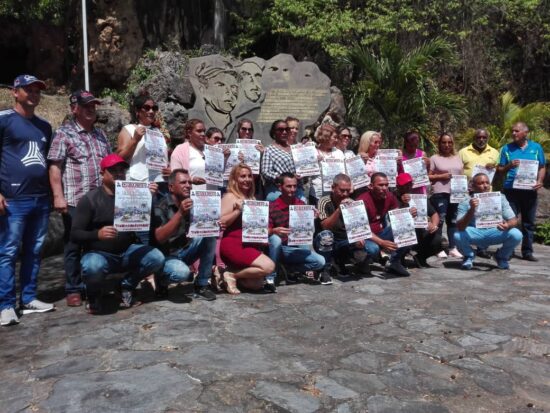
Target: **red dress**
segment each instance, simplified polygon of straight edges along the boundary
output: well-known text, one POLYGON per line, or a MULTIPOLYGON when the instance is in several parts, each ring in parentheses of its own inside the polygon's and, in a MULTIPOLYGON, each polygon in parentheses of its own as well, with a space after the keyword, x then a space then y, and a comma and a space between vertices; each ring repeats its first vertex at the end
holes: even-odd
POLYGON ((227 266, 240 269, 243 268, 248 267, 263 253, 253 246, 256 244, 248 244, 244 245, 242 241, 242 215, 238 215, 240 216, 224 231, 220 246, 220 255, 223 261, 227 266))

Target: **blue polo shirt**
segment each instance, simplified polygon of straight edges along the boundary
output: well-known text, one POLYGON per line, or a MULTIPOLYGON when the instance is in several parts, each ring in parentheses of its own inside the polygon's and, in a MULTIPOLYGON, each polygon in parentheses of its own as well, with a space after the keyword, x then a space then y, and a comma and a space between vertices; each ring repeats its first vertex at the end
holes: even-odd
MULTIPOLYGON (((539 162, 539 168, 545 166, 546 161, 543 148, 540 144, 527 139, 527 145, 522 149, 514 142, 505 145, 501 148, 499 165, 504 166, 512 161, 516 159, 535 160, 539 162)), ((503 186, 504 188, 508 189, 513 187, 513 182, 517 172, 517 167, 511 169, 507 172, 503 186)))
POLYGON ((14 110, 0 111, 0 193, 7 199, 12 199, 24 197, 32 197, 49 195, 49 183, 46 158, 52 135, 51 125, 43 119, 36 116, 25 118, 14 110))

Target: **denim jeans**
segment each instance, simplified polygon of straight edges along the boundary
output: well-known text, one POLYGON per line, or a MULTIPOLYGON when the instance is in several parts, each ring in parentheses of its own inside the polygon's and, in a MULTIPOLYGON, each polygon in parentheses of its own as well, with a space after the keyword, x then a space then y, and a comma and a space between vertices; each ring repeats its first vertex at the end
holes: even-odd
MULTIPOLYGON (((321 270, 325 265, 325 260, 323 256, 312 250, 310 246, 306 245, 294 246, 283 245, 281 238, 277 235, 274 234, 269 237, 269 258, 276 264, 283 262, 291 270, 300 272, 321 270)), ((275 270, 272 274, 268 275, 266 279, 274 280, 277 274, 275 270)))
POLYGON ((433 206, 439 215, 440 221, 438 231, 441 236, 443 223, 446 223, 447 227, 447 236, 449 244, 449 249, 455 248, 454 236, 456 229, 456 222, 457 218, 458 204, 450 203, 450 194, 446 193, 434 193, 430 199, 433 206))
POLYGON ((497 228, 488 228, 480 229, 473 227, 468 227, 463 231, 457 231, 455 234, 455 241, 458 248, 465 258, 473 259, 475 254, 471 246, 472 244, 481 247, 487 248, 492 245, 497 245, 502 244, 498 254, 499 259, 509 260, 512 255, 515 248, 522 241, 522 234, 516 227, 505 231, 498 230, 497 228))
POLYGON ((19 246, 22 245, 20 275, 21 293, 20 302, 26 304, 36 298, 37 278, 39 271, 41 259, 41 250, 47 233, 50 208, 50 200, 48 196, 42 197, 32 197, 7 200, 8 205, 5 214, 0 216, 0 310, 16 306, 16 292, 15 271, 16 261, 19 255, 19 246))
POLYGON ((84 290, 84 283, 82 282, 80 265, 81 253, 81 248, 80 244, 71 241, 70 237, 72 222, 77 208, 70 206, 68 208, 68 212, 62 215, 64 227, 64 266, 66 279, 65 286, 65 290, 67 294, 78 293, 84 290))
POLYGON ((165 285, 172 283, 177 283, 191 280, 192 273, 188 266, 200 258, 200 263, 198 271, 198 275, 196 283, 200 286, 206 286, 212 273, 212 268, 214 261, 216 249, 216 238, 212 237, 200 237, 193 238, 187 248, 181 249, 175 253, 167 256, 164 266, 162 280, 165 285))
MULTIPOLYGON (((370 239, 366 239, 365 242, 365 249, 367 252, 367 254, 375 260, 378 259, 380 252, 380 246, 370 239)), ((410 246, 406 247, 399 248, 392 252, 390 256, 390 263, 396 262, 400 262, 401 260, 411 248, 410 246)), ((393 241, 393 234, 390 226, 386 226, 379 234, 376 234, 378 237, 384 240, 393 241)))
POLYGON ((533 255, 533 247, 532 247, 535 229, 536 229, 535 222, 537 206, 537 191, 531 190, 509 189, 504 189, 503 192, 507 199, 516 216, 521 215, 521 231, 523 235, 521 250, 523 256, 533 255))
POLYGON ((162 270, 164 263, 164 256, 161 251, 152 247, 139 244, 131 244, 124 253, 118 254, 114 254, 102 251, 90 251, 85 253, 81 260, 82 277, 86 287, 87 294, 93 296, 99 294, 102 286, 108 274, 113 273, 128 272, 121 284, 124 289, 134 289, 141 280, 152 273, 158 274, 162 270))

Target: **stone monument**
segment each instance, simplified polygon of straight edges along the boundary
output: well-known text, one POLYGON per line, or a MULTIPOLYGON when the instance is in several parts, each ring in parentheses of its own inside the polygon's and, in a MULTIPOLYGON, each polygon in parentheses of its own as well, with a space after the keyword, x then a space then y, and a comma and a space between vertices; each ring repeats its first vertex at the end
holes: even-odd
POLYGON ((292 55, 280 54, 267 61, 257 57, 250 58, 240 61, 233 58, 219 55, 213 55, 191 59, 189 65, 189 78, 196 96, 194 107, 189 110, 189 118, 201 118, 207 127, 214 126, 220 128, 231 142, 236 139, 236 125, 239 119, 247 118, 253 121, 255 129, 254 138, 259 139, 265 144, 270 144, 269 129, 273 121, 291 116, 301 119, 301 129, 297 138, 303 137, 303 128, 316 122, 321 114, 328 109, 331 101, 330 80, 313 62, 296 62, 292 55))

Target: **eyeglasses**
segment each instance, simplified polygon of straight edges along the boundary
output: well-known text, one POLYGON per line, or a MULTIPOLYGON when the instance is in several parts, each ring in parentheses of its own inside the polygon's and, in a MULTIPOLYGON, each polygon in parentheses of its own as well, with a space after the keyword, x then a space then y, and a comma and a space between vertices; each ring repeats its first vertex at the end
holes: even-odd
POLYGON ((148 112, 152 110, 155 112, 157 112, 159 108, 158 105, 154 105, 152 106, 148 105, 144 105, 140 108, 146 112, 148 112))
POLYGON ((285 132, 290 132, 291 129, 288 127, 284 128, 276 128, 275 131, 278 132, 282 132, 287 131, 285 132))
POLYGON ((251 132, 255 129, 252 128, 249 128, 241 127, 240 130, 243 131, 247 132, 251 132))
POLYGON ((225 142, 225 139, 219 136, 211 136, 211 138, 209 138, 217 142, 223 142, 221 143, 225 142))
POLYGON ((341 139, 342 138, 349 139, 351 138, 351 135, 349 134, 340 134, 341 139))

